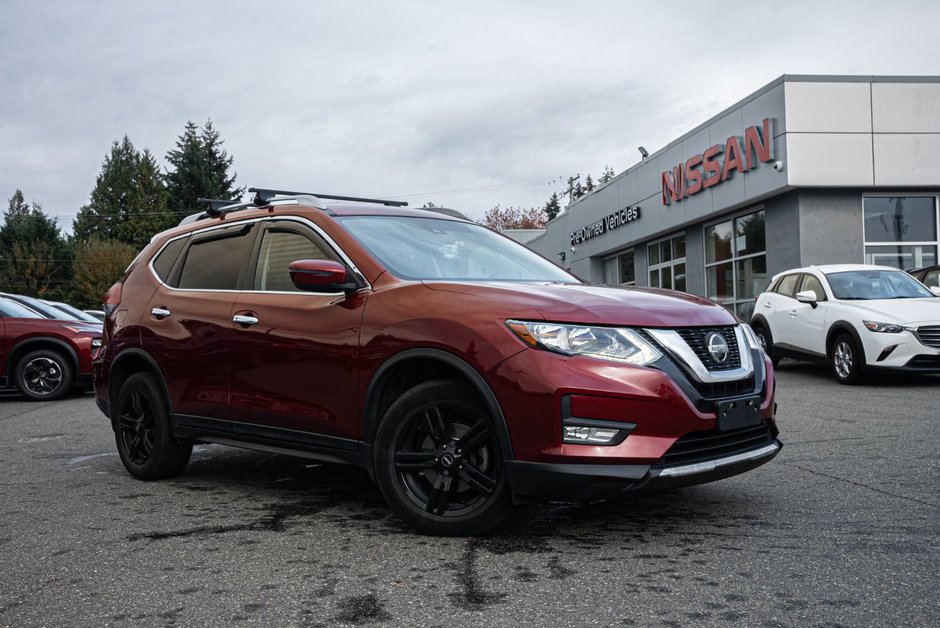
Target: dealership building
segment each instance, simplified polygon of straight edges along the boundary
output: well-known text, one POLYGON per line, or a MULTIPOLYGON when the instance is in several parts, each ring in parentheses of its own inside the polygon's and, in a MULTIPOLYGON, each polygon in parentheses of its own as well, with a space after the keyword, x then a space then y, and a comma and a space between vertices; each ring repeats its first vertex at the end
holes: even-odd
POLYGON ((936 264, 940 239, 940 77, 824 76, 784 75, 573 202, 566 211, 547 224, 545 233, 527 245, 590 282, 671 288, 713 298, 748 321, 755 299, 774 274, 794 267, 834 263, 873 263, 905 268, 936 264))

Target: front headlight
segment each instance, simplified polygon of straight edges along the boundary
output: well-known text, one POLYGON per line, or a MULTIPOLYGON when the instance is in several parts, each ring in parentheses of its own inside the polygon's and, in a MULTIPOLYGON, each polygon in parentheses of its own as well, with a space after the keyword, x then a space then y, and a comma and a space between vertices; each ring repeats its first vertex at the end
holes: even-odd
POLYGON ((512 331, 530 346, 569 355, 580 355, 636 365, 647 365, 661 358, 663 354, 633 329, 509 320, 507 324, 512 331))
POLYGON ((864 320, 863 324, 869 331, 881 333, 900 333, 905 331, 905 327, 895 324, 864 320))
POLYGON ((749 324, 741 323, 741 328, 746 341, 750 349, 764 351, 764 348, 761 344, 756 334, 749 324))

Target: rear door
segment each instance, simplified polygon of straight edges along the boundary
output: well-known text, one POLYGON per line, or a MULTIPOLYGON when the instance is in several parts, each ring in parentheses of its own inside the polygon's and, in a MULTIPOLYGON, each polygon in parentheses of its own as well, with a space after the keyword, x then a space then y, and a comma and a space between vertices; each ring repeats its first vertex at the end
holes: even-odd
POLYGON ((366 300, 365 290, 349 295, 340 292, 325 294, 300 291, 291 282, 287 269, 291 262, 303 259, 329 259, 346 263, 336 247, 304 220, 274 219, 267 222, 256 245, 245 289, 236 299, 233 314, 246 323, 232 323, 231 408, 235 431, 244 430, 256 436, 296 439, 296 430, 330 438, 307 437, 310 443, 342 447, 351 445, 358 436, 358 387, 359 333, 366 300))
MULTIPOLYGON (((210 228, 193 234, 166 277, 146 307, 141 326, 142 347, 159 363, 166 381, 173 410, 176 414, 221 419, 228 419, 230 350, 232 341, 231 317, 235 299, 244 281, 258 222, 210 228)), ((152 267, 160 277, 162 259, 159 254, 152 267)), ((176 245, 172 240, 163 250, 176 245)))

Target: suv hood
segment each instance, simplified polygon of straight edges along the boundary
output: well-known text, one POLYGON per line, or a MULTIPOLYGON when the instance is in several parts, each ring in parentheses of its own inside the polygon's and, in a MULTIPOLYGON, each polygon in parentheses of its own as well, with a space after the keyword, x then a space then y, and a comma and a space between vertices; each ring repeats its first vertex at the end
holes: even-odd
POLYGON ((530 310, 541 319, 559 322, 646 327, 678 327, 732 325, 737 323, 736 318, 718 304, 696 296, 667 290, 631 287, 613 287, 578 284, 524 282, 450 282, 424 281, 429 289, 466 295, 475 299, 487 299, 498 303, 493 309, 503 308, 509 318, 520 310, 530 310))
POLYGON ((894 323, 903 325, 936 324, 940 323, 940 298, 926 298, 882 299, 856 301, 848 300, 840 300, 843 305, 855 311, 866 320, 876 320, 877 322, 894 323))

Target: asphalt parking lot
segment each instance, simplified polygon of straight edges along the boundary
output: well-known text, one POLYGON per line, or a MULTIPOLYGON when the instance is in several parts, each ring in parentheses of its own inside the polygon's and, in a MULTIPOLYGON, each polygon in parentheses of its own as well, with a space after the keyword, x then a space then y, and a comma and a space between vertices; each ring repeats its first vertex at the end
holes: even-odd
POLYGON ((48 403, 27 403, 11 393, 0 397, 0 626, 201 625, 363 625, 584 626, 588 625, 935 626, 940 596, 940 454, 939 376, 901 378, 862 387, 839 386, 824 368, 784 361, 779 372, 778 413, 785 449, 775 460, 754 472, 712 484, 621 502, 527 505, 497 534, 471 539, 421 537, 406 530, 388 511, 364 471, 219 446, 198 447, 186 472, 172 481, 143 484, 125 473, 116 455, 110 430, 89 395, 48 403))

